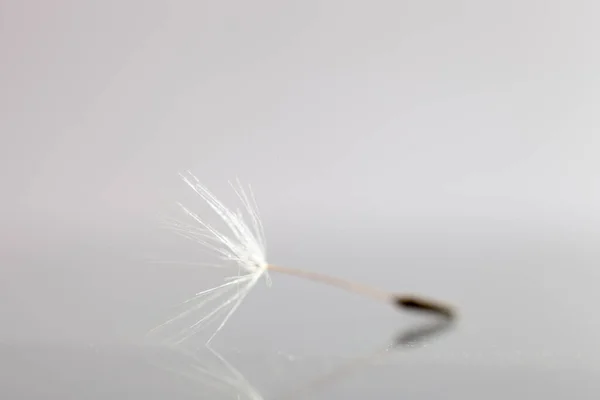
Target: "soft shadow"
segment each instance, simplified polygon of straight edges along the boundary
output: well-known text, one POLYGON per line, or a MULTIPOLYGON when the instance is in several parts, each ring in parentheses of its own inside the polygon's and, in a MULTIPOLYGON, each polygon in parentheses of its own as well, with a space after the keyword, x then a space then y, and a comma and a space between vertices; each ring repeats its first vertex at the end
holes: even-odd
POLYGON ((438 338, 442 335, 449 332, 454 326, 454 321, 451 319, 441 319, 436 321, 423 324, 401 332, 394 338, 392 349, 396 348, 410 348, 419 347, 428 341, 431 341, 438 338))
POLYGON ((229 398, 255 400, 275 399, 279 400, 304 399, 346 378, 366 367, 400 349, 415 349, 438 339, 441 335, 450 331, 453 326, 453 320, 449 318, 438 318, 402 331, 378 350, 361 357, 357 357, 339 366, 332 371, 309 382, 287 388, 280 395, 267 397, 251 384, 246 377, 217 351, 210 347, 194 348, 186 348, 179 346, 161 346, 155 347, 156 351, 145 354, 153 354, 150 360, 153 365, 178 377, 189 383, 194 383, 192 390, 204 399, 209 395, 211 399, 229 398))
POLYGON ((401 331, 388 343, 380 349, 365 356, 355 358, 343 364, 332 371, 319 377, 308 383, 292 389, 276 397, 279 400, 298 400, 307 398, 312 395, 333 385, 334 383, 349 377, 360 369, 365 368, 399 350, 404 349, 414 349, 422 346, 426 343, 431 343, 444 334, 449 332, 454 326, 454 317, 438 317, 433 321, 429 321, 426 323, 421 323, 414 327, 401 331))

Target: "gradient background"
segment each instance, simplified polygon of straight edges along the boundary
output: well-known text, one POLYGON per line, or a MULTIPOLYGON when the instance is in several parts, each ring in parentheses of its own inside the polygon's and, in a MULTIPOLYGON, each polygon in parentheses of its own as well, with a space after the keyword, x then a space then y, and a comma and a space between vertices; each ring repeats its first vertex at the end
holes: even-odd
MULTIPOLYGON (((194 245, 160 228, 163 216, 181 216, 173 203, 180 201, 202 214, 207 211, 176 174, 189 168, 228 205, 235 199, 226 182, 237 177, 253 185, 265 225, 270 262, 343 276, 392 290, 415 292, 449 301, 461 310, 459 327, 430 345, 405 353, 394 353, 376 367, 366 368, 309 398, 340 399, 413 399, 597 398, 600 394, 599 316, 600 162, 600 46, 600 3, 593 1, 174 1, 4 1, 0 1, 0 152, 2 192, 0 199, 0 398, 13 399, 223 398, 201 385, 178 397, 185 384, 147 368, 141 339, 147 330, 172 314, 172 306, 221 279, 216 272, 174 264, 150 264, 148 259, 201 261, 204 256, 194 245)), ((272 289, 259 284, 214 342, 265 396, 323 374, 344 360, 376 350, 418 319, 351 295, 284 276, 275 276, 272 289)))

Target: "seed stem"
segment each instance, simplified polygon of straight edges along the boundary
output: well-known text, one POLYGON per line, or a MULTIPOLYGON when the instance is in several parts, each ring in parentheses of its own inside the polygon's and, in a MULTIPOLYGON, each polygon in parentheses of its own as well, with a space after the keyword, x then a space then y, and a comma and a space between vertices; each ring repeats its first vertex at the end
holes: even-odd
POLYGON ((294 276, 309 280, 315 282, 323 283, 335 287, 383 302, 390 303, 397 307, 416 311, 432 313, 449 319, 453 319, 455 315, 452 307, 443 303, 433 300, 426 299, 416 295, 400 295, 359 283, 336 277, 320 273, 293 268, 277 266, 269 264, 267 268, 272 271, 294 276))

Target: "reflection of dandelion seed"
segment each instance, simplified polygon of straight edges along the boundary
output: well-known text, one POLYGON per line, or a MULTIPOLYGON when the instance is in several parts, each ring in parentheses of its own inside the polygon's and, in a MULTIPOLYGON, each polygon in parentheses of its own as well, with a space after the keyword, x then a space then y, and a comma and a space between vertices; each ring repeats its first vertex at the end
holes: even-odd
POLYGON ((449 318, 453 318, 453 312, 448 306, 410 295, 398 295, 331 276, 303 270, 271 265, 266 261, 266 240, 254 196, 251 190, 247 193, 239 182, 232 186, 240 200, 250 221, 250 226, 246 223, 243 213, 239 210, 231 211, 202 185, 195 176, 188 172, 182 178, 209 206, 222 220, 228 228, 228 233, 218 230, 183 205, 179 205, 195 224, 176 222, 171 225, 176 232, 203 245, 212 250, 225 262, 233 262, 238 268, 237 275, 226 278, 226 282, 220 285, 200 292, 186 302, 188 309, 153 330, 160 328, 197 312, 201 314, 200 318, 173 338, 174 343, 182 343, 222 316, 221 322, 208 340, 208 344, 224 326, 259 280, 264 277, 268 286, 271 282, 268 271, 274 271, 334 286, 385 302, 389 302, 398 307, 436 313, 449 318), (221 302, 211 308, 210 304, 221 302))
MULTIPOLYGON (((309 365, 311 373, 324 368, 326 372, 318 373, 310 380, 296 383, 288 382, 277 396, 267 396, 225 357, 210 346, 204 346, 198 349, 191 349, 184 346, 161 346, 143 354, 150 356, 149 361, 155 366, 162 370, 184 379, 184 382, 195 384, 189 387, 195 394, 199 389, 203 398, 249 400, 264 400, 265 397, 292 400, 313 398, 315 394, 341 381, 347 380, 354 374, 367 367, 384 364, 385 358, 401 348, 411 348, 416 344, 426 342, 430 343, 432 339, 449 330, 453 322, 446 319, 438 319, 426 324, 422 323, 397 333, 391 343, 389 341, 381 348, 358 357, 342 358, 342 362, 338 364, 328 357, 313 359, 309 365), (321 361, 326 361, 327 367, 321 361)), ((268 361, 266 354, 232 351, 238 355, 245 355, 246 365, 256 366, 258 361, 261 366, 260 370, 270 374, 271 391, 275 388, 271 368, 276 367, 272 371, 284 371, 289 367, 298 367, 307 363, 307 359, 298 358, 281 352, 274 353, 276 365, 268 361)), ((179 385, 183 389, 187 389, 188 385, 179 385)))
POLYGON ((154 356, 151 362, 161 369, 174 374, 188 381, 199 385, 204 399, 207 395, 213 398, 222 398, 242 400, 264 400, 262 394, 247 379, 244 375, 220 354, 209 346, 205 347, 202 352, 189 350, 178 347, 167 347, 154 356))

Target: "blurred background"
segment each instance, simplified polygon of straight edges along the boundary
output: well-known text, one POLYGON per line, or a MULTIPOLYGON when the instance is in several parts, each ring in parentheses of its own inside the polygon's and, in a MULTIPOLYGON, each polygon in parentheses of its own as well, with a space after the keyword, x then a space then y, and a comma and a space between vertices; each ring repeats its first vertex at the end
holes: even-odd
MULTIPOLYGON (((418 293, 450 302, 460 310, 457 328, 434 342, 402 354, 393 352, 382 366, 364 368, 311 398, 478 398, 598 398, 600 318, 597 311, 600 252, 600 158, 600 94, 599 3, 592 1, 338 1, 132 1, 0 1, 0 320, 0 392, 2 398, 142 398, 160 398, 153 377, 129 356, 146 353, 140 342, 147 330, 173 315, 173 306, 221 280, 220 271, 186 266, 183 261, 204 261, 202 249, 162 228, 165 216, 184 217, 174 204, 179 201, 210 220, 212 214, 177 176, 189 169, 225 203, 234 205, 236 199, 227 182, 236 178, 253 186, 266 231, 270 262, 337 275, 394 291, 418 293)), ((298 368, 318 377, 348 359, 373 352, 421 320, 352 295, 285 276, 273 276, 273 288, 260 283, 215 340, 215 346, 239 361, 240 373, 251 375, 263 396, 306 380, 298 368)), ((230 398, 204 395, 202 386, 186 398, 230 398)))

